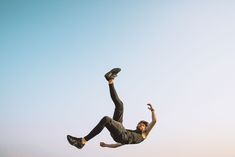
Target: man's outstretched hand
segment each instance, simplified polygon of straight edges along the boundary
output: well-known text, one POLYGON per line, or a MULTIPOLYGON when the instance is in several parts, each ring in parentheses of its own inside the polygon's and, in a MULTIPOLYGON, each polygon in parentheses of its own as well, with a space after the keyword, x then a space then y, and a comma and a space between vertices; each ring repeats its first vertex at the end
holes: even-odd
POLYGON ((150 103, 148 104, 146 105, 148 105, 148 109, 151 111, 154 111, 154 109, 150 103))
POLYGON ((104 142, 100 142, 100 146, 103 147, 107 146, 106 145, 104 142))
POLYGON ((152 119, 152 120, 146 128, 145 131, 146 138, 147 137, 149 133, 152 129, 156 123, 157 122, 157 118, 155 112, 153 111, 155 111, 151 104, 150 103, 146 104, 148 105, 148 109, 151 111, 152 119))

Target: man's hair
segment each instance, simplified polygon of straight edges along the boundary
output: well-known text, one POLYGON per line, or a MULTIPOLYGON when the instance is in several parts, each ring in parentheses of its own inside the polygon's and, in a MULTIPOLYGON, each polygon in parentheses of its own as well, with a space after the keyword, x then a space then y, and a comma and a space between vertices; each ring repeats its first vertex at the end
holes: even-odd
POLYGON ((142 123, 147 127, 149 124, 147 121, 143 120, 141 120, 138 124, 142 123))

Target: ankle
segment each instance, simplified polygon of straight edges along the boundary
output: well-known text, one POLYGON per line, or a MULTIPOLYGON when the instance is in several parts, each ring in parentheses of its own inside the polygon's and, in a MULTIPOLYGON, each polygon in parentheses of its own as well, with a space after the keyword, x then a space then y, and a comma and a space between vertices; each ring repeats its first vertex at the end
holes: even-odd
POLYGON ((108 82, 108 84, 113 84, 114 82, 113 78, 112 80, 111 78, 108 82))
POLYGON ((87 142, 85 138, 82 138, 82 144, 86 144, 86 142, 87 142))

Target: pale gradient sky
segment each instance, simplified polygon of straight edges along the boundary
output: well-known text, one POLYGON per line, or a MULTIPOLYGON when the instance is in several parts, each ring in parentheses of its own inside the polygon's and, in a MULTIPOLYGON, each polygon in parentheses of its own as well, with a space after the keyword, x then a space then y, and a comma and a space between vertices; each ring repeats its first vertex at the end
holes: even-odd
POLYGON ((83 1, 71 0, 51 0, 33 1, 0 0, 0 127, 0 157, 63 157, 68 156, 72 157, 83 156, 110 157, 131 156, 140 157, 144 156, 153 157, 235 157, 235 151, 235 26, 235 2, 231 0, 197 0, 179 1, 167 0, 162 1, 124 0, 115 1, 107 0, 96 1, 92 0, 83 1), (117 149, 100 148, 99 141, 113 142, 107 130, 103 131, 100 135, 88 142, 81 151, 67 144, 66 135, 83 136, 87 134, 104 115, 112 116, 113 110, 113 105, 109 95, 108 87, 103 75, 113 67, 123 68, 115 82, 117 90, 125 105, 124 125, 128 128, 135 128, 137 122, 142 119, 151 120, 151 115, 147 109, 146 103, 152 103, 156 109, 159 121, 146 141, 138 145, 125 146, 117 149))

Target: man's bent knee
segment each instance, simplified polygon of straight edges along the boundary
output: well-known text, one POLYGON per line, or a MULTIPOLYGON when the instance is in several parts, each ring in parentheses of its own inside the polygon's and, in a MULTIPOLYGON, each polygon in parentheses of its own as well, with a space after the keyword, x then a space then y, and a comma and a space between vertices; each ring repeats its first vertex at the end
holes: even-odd
POLYGON ((110 123, 112 120, 112 118, 108 116, 104 116, 101 121, 104 123, 110 123))

